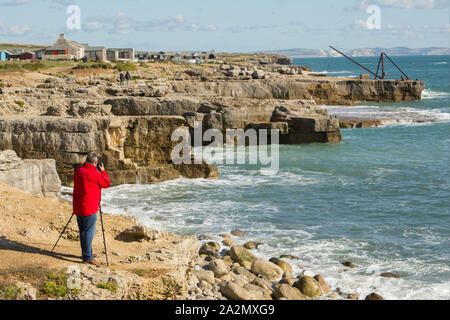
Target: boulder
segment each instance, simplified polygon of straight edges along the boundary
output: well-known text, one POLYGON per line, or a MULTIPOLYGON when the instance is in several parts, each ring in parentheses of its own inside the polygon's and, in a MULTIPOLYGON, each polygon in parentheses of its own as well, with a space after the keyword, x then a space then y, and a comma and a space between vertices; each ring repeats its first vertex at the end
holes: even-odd
POLYGON ((397 273, 389 272, 385 272, 380 274, 381 277, 390 278, 401 278, 401 275, 397 273))
POLYGON ((17 155, 15 151, 11 150, 5 150, 0 152, 0 171, 5 171, 14 169, 18 168, 21 164, 22 160, 17 155))
POLYGON ((321 288, 323 294, 329 294, 331 291, 328 285, 324 279, 321 275, 316 275, 314 278, 319 284, 321 288))
MULTIPOLYGON (((231 300, 267 300, 266 296, 259 290, 253 290, 251 291, 236 283, 232 282, 225 282, 220 285, 220 293, 227 298, 231 300)), ((252 286, 251 289, 255 289, 252 286)))
POLYGON ((231 233, 234 236, 241 238, 245 237, 245 233, 243 231, 239 230, 232 230, 231 233))
POLYGON ((282 298, 284 298, 288 300, 307 300, 308 298, 303 294, 302 294, 298 288, 292 287, 287 284, 281 284, 275 286, 272 296, 274 299, 279 300, 282 298))
POLYGON ((265 74, 263 70, 258 70, 260 69, 256 70, 252 73, 252 78, 255 79, 265 79, 265 74))
POLYGON ((213 241, 205 243, 200 247, 199 254, 211 255, 213 256, 218 255, 220 247, 220 246, 221 245, 216 242, 213 241))
POLYGON ((215 280, 213 271, 209 270, 194 270, 193 273, 197 278, 200 281, 198 282, 205 281, 211 285, 215 285, 215 280))
POLYGON ((292 273, 292 268, 290 264, 284 261, 277 258, 271 258, 269 261, 275 264, 281 268, 285 273, 292 273))
POLYGON ((319 296, 322 295, 322 291, 320 285, 318 281, 312 277, 307 276, 303 276, 293 285, 297 288, 305 295, 309 297, 314 298, 319 296))
POLYGON ((127 242, 142 241, 154 241, 160 238, 164 235, 164 232, 162 231, 151 229, 145 226, 137 225, 132 227, 125 230, 116 236, 115 239, 118 240, 127 242))
POLYGON ((248 241, 250 242, 246 242, 243 246, 247 249, 257 249, 259 245, 262 245, 262 243, 254 241, 248 241))
POLYGON ((261 287, 253 284, 252 283, 248 283, 244 285, 244 289, 245 289, 253 296, 258 296, 262 297, 257 299, 259 300, 272 300, 271 294, 272 292, 272 290, 268 291, 261 287))
POLYGON ((278 279, 282 277, 283 273, 283 270, 279 267, 271 262, 263 260, 255 260, 251 266, 251 270, 254 274, 261 275, 265 276, 269 281, 273 281, 278 279))
POLYGON ((19 294, 18 292, 17 300, 37 300, 37 291, 32 285, 28 283, 18 282, 16 285, 20 290, 19 294))
POLYGON ((231 247, 235 245, 233 241, 228 239, 226 239, 222 241, 222 243, 224 246, 231 247))
POLYGON ((224 261, 220 259, 216 259, 216 260, 211 261, 208 266, 209 266, 209 269, 213 272, 215 277, 219 278, 224 275, 228 273, 228 268, 224 261))
POLYGON ((228 234, 219 234, 220 237, 227 239, 231 239, 231 236, 228 234))
POLYGON ((257 258, 251 253, 246 249, 244 247, 235 245, 236 246, 231 247, 230 252, 230 256, 233 261, 238 263, 242 266, 248 269, 250 269, 252 264, 257 258))
POLYGON ((228 268, 232 266, 231 265, 233 264, 233 261, 229 255, 225 255, 227 256, 224 256, 222 260, 228 268))
POLYGON ((347 297, 347 299, 352 300, 357 300, 359 299, 359 295, 357 294, 348 294, 347 297))
POLYGON ((242 279, 246 281, 244 282, 249 282, 254 280, 256 277, 253 273, 249 271, 245 268, 239 265, 235 266, 233 266, 232 269, 233 273, 241 277, 241 280, 242 279), (242 277, 245 277, 245 279, 243 278, 242 277))
POLYGON ((365 299, 366 300, 384 300, 384 298, 378 294, 376 293, 372 293, 368 295, 367 295, 365 299))
POLYGON ((350 268, 358 268, 358 266, 349 261, 345 261, 341 263, 344 266, 350 268))
POLYGON ((0 152, 0 182, 4 183, 8 185, 22 190, 38 197, 56 197, 61 189, 61 181, 57 172, 55 160, 50 159, 36 160, 23 160, 18 157, 15 151, 9 150, 0 152))
POLYGON ((255 277, 251 282, 251 284, 258 286, 262 288, 268 292, 273 292, 272 285, 270 281, 261 278, 255 277))

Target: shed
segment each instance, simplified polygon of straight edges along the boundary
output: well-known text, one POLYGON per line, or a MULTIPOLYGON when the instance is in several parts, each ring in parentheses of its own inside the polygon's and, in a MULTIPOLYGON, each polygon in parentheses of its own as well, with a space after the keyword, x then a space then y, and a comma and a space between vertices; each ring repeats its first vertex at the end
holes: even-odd
POLYGON ((6 51, 0 51, 0 61, 7 61, 9 58, 10 52, 6 51))
POLYGON ((35 60, 35 53, 33 52, 24 52, 20 54, 20 60, 35 60))

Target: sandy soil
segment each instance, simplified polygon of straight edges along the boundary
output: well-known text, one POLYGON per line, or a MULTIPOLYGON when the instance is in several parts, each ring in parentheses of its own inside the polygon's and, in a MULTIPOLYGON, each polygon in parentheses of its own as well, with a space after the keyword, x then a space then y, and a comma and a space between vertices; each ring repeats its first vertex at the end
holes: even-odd
MULTIPOLYGON (((46 199, 35 197, 19 190, 0 183, 0 282, 9 281, 14 277, 21 281, 38 282, 39 279, 28 279, 44 277, 49 270, 62 270, 67 266, 81 264, 81 251, 78 239, 78 231, 75 217, 52 255, 51 250, 61 231, 71 216, 72 210, 72 204, 62 199, 46 199)), ((145 270, 146 277, 156 277, 169 271, 166 264, 151 261, 127 263, 120 263, 129 256, 144 256, 147 252, 170 247, 171 243, 178 240, 178 236, 169 234, 155 242, 126 242, 115 240, 115 236, 124 230, 137 224, 134 219, 126 216, 104 214, 104 223, 106 231, 106 241, 108 248, 108 254, 111 270, 145 270)), ((93 244, 94 251, 98 256, 97 260, 105 265, 100 219, 97 221, 97 231, 93 244)))

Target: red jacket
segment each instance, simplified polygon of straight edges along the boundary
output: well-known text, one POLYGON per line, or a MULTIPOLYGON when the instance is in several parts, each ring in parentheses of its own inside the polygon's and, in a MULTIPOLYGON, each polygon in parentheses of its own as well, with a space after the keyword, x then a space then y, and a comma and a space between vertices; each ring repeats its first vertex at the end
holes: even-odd
POLYGON ((88 163, 84 163, 83 167, 79 168, 75 171, 74 177, 73 208, 74 214, 78 216, 89 216, 95 214, 99 210, 101 198, 101 189, 110 187, 110 179, 107 173, 104 171, 100 173, 94 165, 88 163))

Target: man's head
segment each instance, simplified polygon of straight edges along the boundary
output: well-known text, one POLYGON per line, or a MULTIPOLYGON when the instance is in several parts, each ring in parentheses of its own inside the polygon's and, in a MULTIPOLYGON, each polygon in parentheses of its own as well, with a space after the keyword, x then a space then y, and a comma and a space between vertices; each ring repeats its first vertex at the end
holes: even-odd
POLYGON ((94 153, 89 153, 87 157, 86 162, 95 166, 97 166, 98 162, 98 158, 96 154, 94 153))

